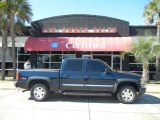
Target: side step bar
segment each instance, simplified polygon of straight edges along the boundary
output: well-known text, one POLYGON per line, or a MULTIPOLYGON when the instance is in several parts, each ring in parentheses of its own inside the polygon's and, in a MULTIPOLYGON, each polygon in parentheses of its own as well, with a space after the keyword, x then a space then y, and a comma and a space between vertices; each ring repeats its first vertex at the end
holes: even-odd
POLYGON ((64 92, 63 95, 74 95, 87 96, 112 96, 112 94, 110 93, 99 93, 93 92, 95 93, 89 92, 85 93, 87 92, 64 92))

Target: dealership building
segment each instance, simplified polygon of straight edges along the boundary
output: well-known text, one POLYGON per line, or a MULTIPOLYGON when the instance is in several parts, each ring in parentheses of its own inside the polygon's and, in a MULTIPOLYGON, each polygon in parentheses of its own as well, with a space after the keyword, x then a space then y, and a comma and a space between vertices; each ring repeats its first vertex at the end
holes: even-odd
MULTIPOLYGON (((26 27, 27 30, 24 31, 24 35, 16 37, 16 47, 17 65, 17 69, 23 69, 23 65, 26 60, 30 59, 33 70, 35 67, 36 69, 40 68, 49 69, 59 69, 64 58, 91 58, 100 59, 106 62, 109 66, 115 70, 120 71, 128 71, 140 74, 142 73, 142 63, 138 63, 135 59, 133 55, 126 55, 122 58, 121 52, 131 48, 134 40, 139 36, 144 36, 145 31, 149 31, 154 36, 156 36, 157 28, 156 26, 141 26, 143 25, 134 26, 130 25, 129 22, 115 18, 108 17, 104 16, 92 15, 83 15, 80 14, 76 15, 69 15, 57 16, 43 19, 35 21, 33 21, 29 27, 26 27)), ((8 42, 7 56, 6 63, 6 75, 11 77, 12 73, 12 62, 11 45, 11 41, 9 37, 8 42)), ((155 72, 156 68, 155 61, 151 61, 153 62, 149 64, 149 71, 150 79, 153 80, 155 79, 155 72)), ((2 37, 0 37, 0 48, 2 45, 2 37)), ((2 59, 0 56, 0 66, 2 59)), ((2 50, 0 50, 0 54, 2 54, 2 50)))

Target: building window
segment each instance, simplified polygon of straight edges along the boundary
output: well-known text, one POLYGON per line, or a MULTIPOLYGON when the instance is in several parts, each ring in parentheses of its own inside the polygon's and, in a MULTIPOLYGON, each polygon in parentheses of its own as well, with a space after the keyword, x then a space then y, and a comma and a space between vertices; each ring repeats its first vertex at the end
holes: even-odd
MULTIPOLYGON (((6 55, 5 68, 6 66, 5 71, 5 75, 9 77, 13 76, 12 73, 13 69, 12 56, 12 48, 10 47, 8 47, 6 53, 6 55)), ((2 58, 2 50, 0 50, 0 70, 1 72, 2 58)), ((18 63, 18 62, 17 61, 17 63, 18 63)))
POLYGON ((37 68, 53 69, 60 69, 61 65, 63 59, 68 58, 76 58, 76 56, 75 52, 37 52, 37 68))
POLYGON ((24 64, 29 58, 30 60, 30 53, 29 52, 25 52, 23 47, 19 47, 18 49, 17 47, 17 68, 20 69, 24 69, 24 64))
POLYGON ((98 53, 94 52, 93 53, 92 55, 94 59, 100 59, 104 61, 106 63, 113 69, 117 71, 121 71, 122 69, 122 58, 120 54, 120 52, 108 52, 101 54, 103 53, 96 54, 98 53))
MULTIPOLYGON (((135 55, 129 55, 129 68, 130 72, 138 73, 138 74, 142 75, 143 65, 143 64, 137 61, 136 60, 134 56, 135 55)), ((154 58, 151 62, 150 60, 149 67, 149 79, 151 80, 155 80, 155 76, 156 66, 156 62, 155 64, 156 60, 154 58)))

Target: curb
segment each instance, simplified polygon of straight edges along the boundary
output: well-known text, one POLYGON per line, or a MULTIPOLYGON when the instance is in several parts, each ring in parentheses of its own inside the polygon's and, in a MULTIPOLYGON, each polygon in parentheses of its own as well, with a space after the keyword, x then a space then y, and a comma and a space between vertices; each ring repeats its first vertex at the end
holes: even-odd
POLYGON ((154 94, 160 94, 160 92, 151 91, 147 91, 145 94, 149 93, 154 94))
POLYGON ((20 88, 16 88, 14 84, 15 84, 16 81, 7 80, 5 81, 0 81, 0 90, 18 90, 20 88))
POLYGON ((15 88, 0 88, 0 90, 19 90, 21 89, 15 88))

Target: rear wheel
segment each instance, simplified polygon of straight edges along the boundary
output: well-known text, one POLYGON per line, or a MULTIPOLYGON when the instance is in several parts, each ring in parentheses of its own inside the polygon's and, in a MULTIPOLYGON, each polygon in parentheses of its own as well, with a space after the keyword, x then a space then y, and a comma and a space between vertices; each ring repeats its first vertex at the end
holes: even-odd
POLYGON ((133 103, 136 99, 137 95, 137 91, 131 86, 122 86, 118 91, 117 96, 118 100, 123 103, 128 104, 133 103))
POLYGON ((30 93, 32 98, 37 101, 42 101, 46 100, 49 96, 49 91, 47 87, 45 86, 47 85, 41 84, 35 84, 31 89, 31 93, 30 93))

